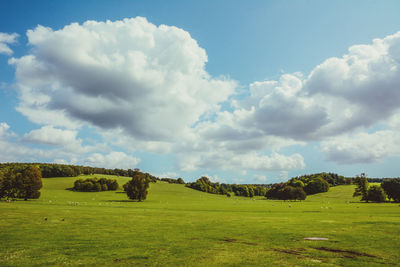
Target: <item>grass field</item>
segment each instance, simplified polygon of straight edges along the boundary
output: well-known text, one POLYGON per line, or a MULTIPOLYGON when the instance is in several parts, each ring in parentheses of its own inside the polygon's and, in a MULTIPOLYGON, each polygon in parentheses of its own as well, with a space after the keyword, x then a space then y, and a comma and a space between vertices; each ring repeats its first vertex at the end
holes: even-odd
MULTIPOLYGON (((130 202, 123 192, 80 193, 67 190, 77 178, 44 178, 41 199, 28 201, 0 202, 0 266, 49 266, 53 265, 150 266, 331 266, 400 266, 400 207, 398 203, 361 203, 352 197, 354 186, 341 186, 330 188, 329 192, 308 197, 304 202, 271 201, 260 198, 229 197, 209 194, 186 188, 182 185, 163 183, 151 184, 147 200, 143 202, 130 202), (329 241, 305 241, 304 237, 327 237, 329 241)), ((128 178, 117 177, 121 186, 128 178)))

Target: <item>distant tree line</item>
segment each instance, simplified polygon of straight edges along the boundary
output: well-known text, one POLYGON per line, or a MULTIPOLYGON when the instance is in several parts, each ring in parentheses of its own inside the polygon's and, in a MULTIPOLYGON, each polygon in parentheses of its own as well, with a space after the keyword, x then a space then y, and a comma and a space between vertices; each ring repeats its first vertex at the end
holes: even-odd
POLYGON ((324 173, 319 173, 299 176, 291 178, 288 182, 284 183, 280 183, 271 185, 265 196, 268 199, 291 200, 304 200, 309 195, 326 192, 329 190, 330 186, 333 186, 345 184, 351 184, 352 180, 349 179, 334 173, 324 173))
POLYGON ((330 186, 334 186, 347 184, 351 184, 352 182, 352 178, 347 178, 343 176, 339 175, 335 173, 331 173, 321 172, 323 173, 319 173, 304 175, 295 177, 290 179, 289 182, 293 180, 298 180, 302 181, 305 185, 309 183, 311 181, 317 179, 322 179, 326 181, 330 186))
POLYGON ((218 194, 230 196, 234 194, 237 196, 251 197, 258 196, 264 196, 267 189, 263 186, 249 185, 241 185, 233 184, 217 183, 211 182, 208 177, 203 176, 194 182, 190 183, 186 183, 186 187, 187 187, 204 192, 215 194, 218 194))
POLYGON ((77 191, 86 192, 90 192, 109 191, 113 191, 117 190, 119 186, 117 180, 113 179, 101 178, 90 178, 83 180, 84 179, 79 179, 74 182, 74 185, 73 190, 77 191))
POLYGON ((176 179, 172 178, 162 178, 159 180, 173 184, 185 184, 184 180, 181 178, 176 179))
MULTIPOLYGON (((30 166, 34 166, 39 167, 43 178, 60 177, 75 177, 81 175, 85 175, 100 174, 120 176, 131 177, 135 171, 139 171, 139 169, 129 169, 127 170, 115 168, 116 169, 110 169, 94 167, 85 166, 67 165, 63 164, 41 163, 0 163, 0 170, 19 168, 25 168, 30 166)), ((148 174, 153 180, 157 180, 158 178, 149 174, 148 174)))
POLYGON ((25 200, 30 199, 36 199, 40 197, 40 191, 39 191, 42 187, 42 177, 41 172, 38 166, 30 165, 17 165, 12 167, 4 168, 0 169, 0 198, 13 199, 21 198, 25 200))

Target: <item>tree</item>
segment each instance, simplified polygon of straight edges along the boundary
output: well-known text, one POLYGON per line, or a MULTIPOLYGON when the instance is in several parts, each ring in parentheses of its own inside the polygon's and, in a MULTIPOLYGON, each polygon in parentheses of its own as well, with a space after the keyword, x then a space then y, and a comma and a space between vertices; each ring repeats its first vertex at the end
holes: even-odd
POLYGON ((21 198, 24 198, 24 200, 31 199, 36 199, 40 197, 40 191, 39 191, 42 187, 42 176, 41 172, 39 168, 34 166, 31 166, 31 167, 25 170, 22 174, 23 187, 21 188, 19 193, 21 198))
POLYGON ((367 200, 368 186, 369 184, 365 174, 363 172, 361 175, 356 177, 354 180, 354 182, 356 185, 357 186, 354 193, 353 192, 353 197, 362 196, 361 201, 367 200))
POLYGON ((400 202, 400 178, 395 178, 393 179, 388 179, 383 181, 381 185, 381 186, 387 195, 389 199, 392 199, 397 202, 400 202))
POLYGON ((305 192, 302 187, 294 187, 294 189, 292 191, 292 198, 296 200, 305 200, 307 196, 305 192))
POLYGON ((129 199, 135 200, 142 201, 146 199, 148 193, 148 189, 150 181, 143 173, 138 172, 137 171, 133 177, 132 177, 131 181, 128 182, 126 188, 126 192, 129 199))
POLYGON ((320 177, 318 177, 313 179, 304 187, 304 191, 308 194, 307 195, 319 193, 323 192, 327 192, 329 189, 329 184, 327 181, 320 177))
POLYGON ((36 199, 40 197, 40 190, 42 186, 42 177, 41 172, 38 167, 33 166, 27 167, 22 168, 9 168, 1 175, 0 182, 0 198, 5 197, 8 199, 11 198, 23 198, 24 200, 31 199, 36 199))
POLYGON ((306 194, 303 189, 299 187, 285 186, 284 188, 280 189, 280 191, 278 194, 278 199, 285 200, 305 200, 306 196, 306 194))
POLYGON ((295 179, 291 180, 288 184, 291 186, 295 187, 299 187, 304 188, 305 185, 304 184, 301 180, 295 179))
POLYGON ((368 203, 368 201, 377 202, 383 202, 386 200, 386 196, 381 186, 375 185, 374 185, 370 187, 367 192, 367 197, 366 199, 368 203))

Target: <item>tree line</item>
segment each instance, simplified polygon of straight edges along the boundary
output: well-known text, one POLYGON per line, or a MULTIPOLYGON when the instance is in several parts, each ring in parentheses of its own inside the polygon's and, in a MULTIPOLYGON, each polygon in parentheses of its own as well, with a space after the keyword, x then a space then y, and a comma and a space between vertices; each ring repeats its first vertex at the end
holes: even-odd
POLYGON ((163 178, 159 179, 159 180, 170 183, 171 184, 185 184, 184 180, 181 178, 176 179, 172 178, 163 178))
POLYGON ((214 194, 220 194, 230 196, 233 194, 237 196, 251 197, 258 196, 264 196, 268 199, 293 200, 302 200, 306 199, 306 196, 318 193, 327 192, 331 186, 334 186, 346 184, 351 184, 354 180, 351 178, 347 178, 334 173, 319 173, 299 176, 291 178, 288 182, 284 183, 269 184, 265 185, 236 184, 212 183, 209 178, 204 176, 191 183, 186 183, 186 186, 193 189, 214 194))
MULTIPOLYGON (((126 170, 117 168, 113 169, 100 168, 96 167, 85 166, 71 165, 51 163, 0 163, 0 170, 19 168, 26 168, 31 166, 35 166, 39 168, 42 174, 42 178, 63 177, 75 177, 81 175, 86 175, 99 174, 120 176, 131 177, 135 171, 139 171, 139 169, 130 169, 126 170)), ((159 179, 153 176, 149 174, 153 179, 159 179)))
POLYGON ((227 195, 229 198, 233 193, 237 196, 251 197, 258 196, 264 196, 267 190, 265 186, 251 185, 243 185, 219 183, 217 181, 216 183, 209 181, 211 180, 207 177, 204 176, 191 183, 186 183, 186 187, 187 187, 204 192, 215 194, 227 195))
POLYGON ((354 181, 356 187, 354 192, 353 197, 361 196, 361 201, 372 202, 384 202, 388 199, 396 202, 400 202, 400 178, 383 179, 380 185, 374 185, 370 186, 369 182, 364 173, 360 174, 362 175, 356 177, 354 181))

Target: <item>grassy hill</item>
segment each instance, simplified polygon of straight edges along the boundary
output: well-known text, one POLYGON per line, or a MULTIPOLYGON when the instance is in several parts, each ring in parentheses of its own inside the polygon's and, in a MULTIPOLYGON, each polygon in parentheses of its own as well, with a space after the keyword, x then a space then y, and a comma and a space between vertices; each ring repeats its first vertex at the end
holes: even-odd
MULTIPOLYGON (((227 197, 222 195, 212 195, 187 188, 182 185, 160 182, 151 184, 147 200, 139 203, 129 201, 124 193, 112 191, 86 193, 69 191, 77 178, 44 178, 41 198, 37 200, 10 202, 0 202, 0 266, 90 265, 117 266, 169 266, 249 266, 253 265, 302 266, 369 266, 396 265, 400 256, 400 204, 388 203, 379 204, 358 202, 352 196, 354 186, 340 186, 331 188, 329 192, 308 197, 304 202, 271 201, 260 198, 227 197), (329 241, 305 241, 304 237, 327 237, 329 241)), ((125 177, 115 177, 121 185, 130 179, 125 177)))

